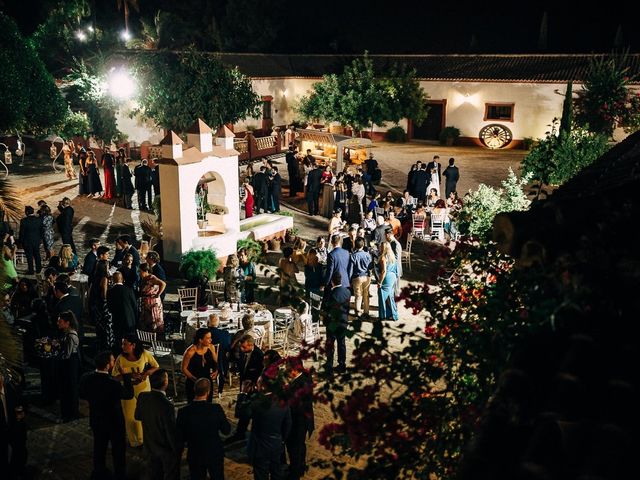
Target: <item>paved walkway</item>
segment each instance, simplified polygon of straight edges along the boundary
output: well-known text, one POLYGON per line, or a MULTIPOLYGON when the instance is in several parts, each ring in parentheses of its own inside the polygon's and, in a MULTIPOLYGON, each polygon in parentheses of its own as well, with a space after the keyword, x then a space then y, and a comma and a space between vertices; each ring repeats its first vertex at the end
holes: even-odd
MULTIPOLYGON (((77 197, 77 182, 67 180, 61 173, 54 174, 47 159, 35 160, 27 158, 24 166, 12 165, 10 178, 25 204, 35 205, 38 199, 44 199, 54 208, 64 196, 70 196, 75 212, 75 235, 81 259, 91 238, 97 237, 111 245, 119 234, 128 233, 140 238, 139 221, 152 215, 118 208, 113 202, 77 197)), ((406 173, 416 160, 428 161, 437 153, 444 168, 449 157, 455 157, 461 176, 458 191, 463 193, 481 183, 497 186, 506 177, 509 167, 516 169, 523 156, 523 151, 490 151, 485 149, 446 147, 416 143, 402 145, 378 143, 373 150, 383 172, 382 188, 402 192, 406 183, 406 173)), ((92 442, 87 417, 67 424, 55 423, 55 408, 34 408, 30 412, 29 464, 37 479, 51 479, 88 478, 91 470, 92 442)), ((287 207, 285 198, 285 208, 294 213, 294 225, 299 228, 299 235, 312 241, 319 235, 326 235, 328 220, 318 216, 310 218, 300 207, 305 204, 299 201, 287 207)), ((226 479, 252 478, 244 448, 227 449, 225 464, 226 479)), ((310 459, 327 459, 331 455, 317 443, 317 434, 323 425, 333 420, 328 407, 318 405, 316 409, 316 431, 308 443, 308 455, 310 459)), ((425 255, 431 245, 421 242, 414 251, 412 271, 407 272, 403 281, 424 281, 429 272, 433 271, 425 255)), ((143 468, 139 451, 128 450, 130 478, 139 478, 143 468)), ((229 418, 233 419, 233 403, 237 390, 233 389, 226 392, 220 401, 229 418)), ((400 305, 399 314, 407 330, 413 330, 421 322, 400 305)), ((314 479, 323 477, 323 473, 313 467, 305 478, 314 479)), ((169 297, 175 294, 178 281, 170 282, 169 297)), ((29 375, 32 387, 38 383, 37 373, 33 372, 29 375)), ((186 479, 187 471, 183 463, 182 476, 186 479)), ((280 168, 281 173, 286 177, 286 168, 280 168)), ((86 406, 82 405, 82 412, 87 415, 86 406)), ((372 300, 376 306, 375 294, 372 300)))

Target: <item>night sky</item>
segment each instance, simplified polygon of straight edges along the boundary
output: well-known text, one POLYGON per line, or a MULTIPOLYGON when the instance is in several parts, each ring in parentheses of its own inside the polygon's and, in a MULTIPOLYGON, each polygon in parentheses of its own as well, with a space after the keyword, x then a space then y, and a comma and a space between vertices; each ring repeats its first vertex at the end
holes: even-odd
MULTIPOLYGON (((546 53, 575 53, 608 52, 612 50, 618 26, 622 27, 624 43, 633 52, 640 52, 640 30, 635 23, 630 2, 614 2, 615 8, 590 8, 586 2, 544 2, 456 1, 396 1, 384 0, 318 1, 280 0, 277 4, 286 6, 281 19, 282 31, 274 51, 286 53, 360 53, 365 50, 375 53, 537 53, 540 22, 545 10, 548 14, 548 41, 546 53), (472 36, 476 42, 472 48, 472 36)), ((0 0, 0 8, 16 18, 24 33, 30 33, 46 14, 45 4, 51 0, 0 0)), ((120 21, 121 15, 116 11, 116 0, 98 0, 104 21, 120 21)), ((141 9, 151 14, 160 6, 167 5, 167 0, 138 0, 141 9)), ((219 11, 224 12, 224 4, 233 0, 212 0, 219 11)), ((191 1, 197 4, 199 0, 175 0, 180 2, 191 1)), ((259 0, 268 3, 273 0, 259 0)))

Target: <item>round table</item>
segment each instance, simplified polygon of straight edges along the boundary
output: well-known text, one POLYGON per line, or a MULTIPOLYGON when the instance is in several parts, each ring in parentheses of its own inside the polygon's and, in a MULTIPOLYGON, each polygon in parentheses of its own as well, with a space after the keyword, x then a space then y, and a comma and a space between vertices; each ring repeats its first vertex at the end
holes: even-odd
MULTIPOLYGON (((239 312, 236 304, 231 304, 231 310, 227 319, 223 319, 223 312, 222 308, 216 308, 209 306, 206 311, 185 311, 180 314, 186 319, 185 321, 185 333, 187 341, 191 340, 194 336, 197 329, 207 327, 209 316, 212 314, 216 314, 220 320, 219 328, 226 330, 233 335, 242 329, 241 320, 245 314, 254 314, 255 327, 263 328, 268 347, 271 348, 273 337, 273 325, 274 321, 273 314, 265 308, 253 308, 247 305, 241 305, 239 312)), ((265 346, 263 341, 263 347, 265 346)))

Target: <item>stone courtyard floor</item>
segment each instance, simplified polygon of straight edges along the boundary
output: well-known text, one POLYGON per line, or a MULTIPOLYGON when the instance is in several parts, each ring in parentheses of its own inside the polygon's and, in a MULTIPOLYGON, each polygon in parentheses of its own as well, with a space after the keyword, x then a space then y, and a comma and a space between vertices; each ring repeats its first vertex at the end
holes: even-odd
MULTIPOLYGON (((12 165, 9 178, 25 204, 35 205, 38 199, 45 199, 53 209, 64 196, 70 197, 75 211, 75 236, 80 258, 84 256, 89 239, 100 238, 104 244, 113 244, 118 235, 126 233, 141 237, 140 220, 153 217, 145 212, 126 210, 106 201, 77 197, 77 181, 66 180, 62 173, 53 173, 48 160, 25 159, 25 166, 12 165)), ((35 479, 62 479, 89 478, 91 470, 92 437, 88 424, 86 405, 81 404, 82 419, 64 424, 56 422, 57 408, 38 406, 39 381, 37 371, 29 369, 26 393, 31 404, 29 411, 29 469, 35 479)), ((445 168, 449 158, 454 157, 462 175, 457 189, 461 195, 481 183, 496 186, 507 176, 509 166, 516 170, 525 153, 521 150, 494 151, 472 147, 447 147, 420 143, 400 144, 376 143, 373 151, 384 174, 379 190, 403 191, 406 181, 406 175, 410 165, 417 160, 428 161, 436 154, 440 155, 440 161, 445 168)), ((294 214, 294 224, 303 238, 313 240, 327 231, 328 220, 318 216, 310 217, 305 214, 304 202, 300 198, 288 204, 285 197, 282 206, 294 214)), ((226 450, 225 473, 227 479, 253 478, 243 446, 237 446, 226 450)), ((415 242, 414 246, 411 271, 406 272, 402 282, 418 281, 423 282, 433 270, 424 253, 432 246, 425 242, 415 242)), ((332 414, 326 406, 315 405, 316 432, 308 442, 308 460, 331 458, 331 454, 318 444, 317 435, 321 427, 332 420, 332 414)), ((143 470, 140 450, 128 449, 128 476, 133 479, 139 478, 143 470)), ((233 403, 238 389, 234 387, 223 394, 220 402, 233 424, 233 403)), ((411 331, 421 323, 420 317, 415 317, 399 304, 400 319, 411 331)), ((179 279, 169 282, 167 299, 176 301, 179 279)), ((321 479, 326 473, 312 467, 305 478, 321 479)), ((182 477, 187 478, 186 462, 182 462, 182 477)), ((177 407, 184 403, 180 394, 176 400, 177 407)), ((279 169, 286 177, 286 165, 279 169)), ((374 294, 372 312, 377 307, 374 294)), ((265 302, 275 304, 276 300, 272 298, 265 302)), ((263 278, 261 283, 266 284, 268 279, 263 278)))

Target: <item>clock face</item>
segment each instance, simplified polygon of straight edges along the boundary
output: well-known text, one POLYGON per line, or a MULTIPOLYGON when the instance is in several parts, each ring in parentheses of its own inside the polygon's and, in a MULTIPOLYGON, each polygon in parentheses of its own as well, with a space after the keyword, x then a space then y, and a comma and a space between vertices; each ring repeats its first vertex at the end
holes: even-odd
POLYGON ((479 134, 479 138, 485 146, 491 149, 498 149, 507 146, 512 140, 512 132, 505 126, 498 124, 490 124, 482 128, 479 134))

